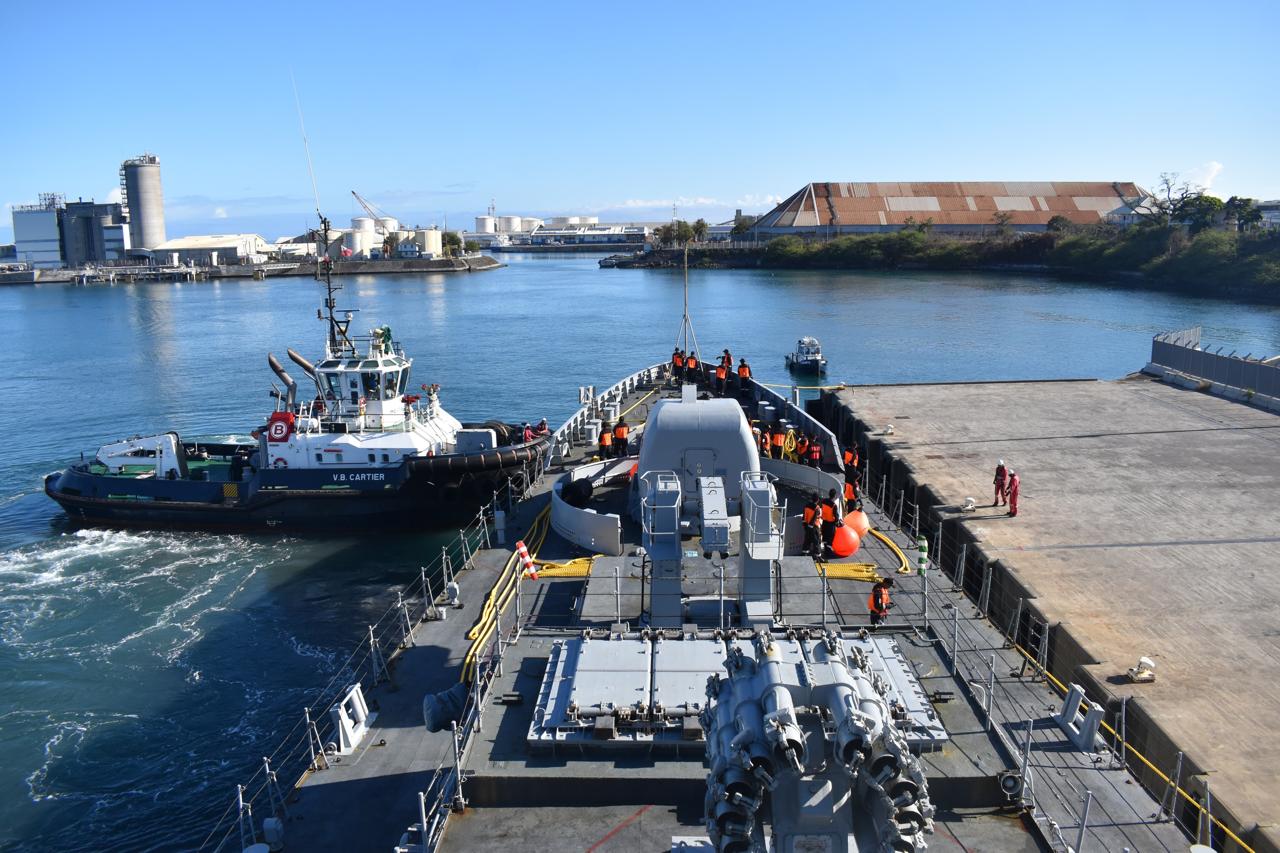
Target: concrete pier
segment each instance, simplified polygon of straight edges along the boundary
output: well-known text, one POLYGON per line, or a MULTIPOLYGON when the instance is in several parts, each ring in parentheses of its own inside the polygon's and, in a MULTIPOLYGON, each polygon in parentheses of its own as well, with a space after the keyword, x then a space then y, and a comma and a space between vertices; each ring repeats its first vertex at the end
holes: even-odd
MULTIPOLYGON (((865 491, 911 527, 915 522, 931 543, 941 543, 941 565, 976 599, 986 594, 989 616, 1024 646, 1046 631, 1049 670, 1062 681, 1079 683, 1109 710, 1108 720, 1118 727, 1121 700, 1126 698, 1126 739, 1162 772, 1173 775, 1177 751, 1185 752, 1182 785, 1199 798, 1208 779, 1216 816, 1256 850, 1280 850, 1280 542, 1280 416, 1249 406, 1135 375, 1119 381, 1024 382, 850 387, 817 401, 825 419, 843 442, 858 441, 869 466, 865 491), (1022 476, 1022 500, 1016 519, 992 506, 992 475, 999 457, 1022 476), (1130 684, 1124 674, 1143 655, 1157 664, 1155 683, 1130 684), (960 510, 968 496, 976 498, 976 512, 960 510)), ((1132 758, 1144 783, 1158 795, 1167 783, 1132 758)), ((1220 828, 1213 841, 1238 850, 1220 828)), ((1194 820, 1195 809, 1181 803, 1183 817, 1194 820)))

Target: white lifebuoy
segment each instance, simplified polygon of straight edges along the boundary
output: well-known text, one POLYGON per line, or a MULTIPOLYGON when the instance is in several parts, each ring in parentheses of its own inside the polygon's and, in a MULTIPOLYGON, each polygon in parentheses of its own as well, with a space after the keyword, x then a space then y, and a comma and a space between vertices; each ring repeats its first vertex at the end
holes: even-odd
POLYGON ((278 469, 288 468, 288 463, 286 459, 282 457, 278 457, 272 462, 272 467, 278 469))

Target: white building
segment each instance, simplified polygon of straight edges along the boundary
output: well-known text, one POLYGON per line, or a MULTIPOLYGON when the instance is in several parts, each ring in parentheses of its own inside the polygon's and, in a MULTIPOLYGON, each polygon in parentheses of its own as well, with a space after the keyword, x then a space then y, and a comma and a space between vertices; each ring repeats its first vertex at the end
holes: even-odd
POLYGON ((263 263, 267 261, 272 246, 258 234, 231 234, 182 237, 166 241, 152 250, 157 264, 164 265, 187 265, 208 266, 263 263))

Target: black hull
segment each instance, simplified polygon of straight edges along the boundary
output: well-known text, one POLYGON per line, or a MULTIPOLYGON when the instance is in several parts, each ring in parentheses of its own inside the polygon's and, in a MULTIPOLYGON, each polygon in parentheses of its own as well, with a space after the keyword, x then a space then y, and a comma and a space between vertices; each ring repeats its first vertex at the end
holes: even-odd
MULTIPOLYGON (((356 487, 339 489, 301 488, 285 484, 291 473, 264 471, 258 476, 267 484, 242 501, 184 500, 179 497, 189 483, 153 482, 148 488, 154 494, 133 498, 89 496, 81 486, 96 475, 73 469, 45 477, 45 493, 63 508, 73 524, 114 527, 167 528, 230 531, 297 531, 342 536, 375 531, 420 532, 451 529, 468 521, 497 494, 505 494, 511 482, 520 483, 527 474, 537 475, 546 441, 480 453, 410 460, 397 476, 386 474, 392 482, 370 487, 361 479, 356 487)), ((113 488, 127 487, 128 482, 113 484, 113 488)), ((351 473, 352 480, 366 475, 351 473)))

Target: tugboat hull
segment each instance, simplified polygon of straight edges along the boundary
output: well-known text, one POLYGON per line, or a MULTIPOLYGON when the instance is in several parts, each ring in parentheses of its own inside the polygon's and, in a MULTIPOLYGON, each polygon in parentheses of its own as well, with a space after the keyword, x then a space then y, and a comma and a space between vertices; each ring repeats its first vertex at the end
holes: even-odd
POLYGON ((343 535, 381 529, 407 532, 449 528, 470 518, 512 479, 517 481, 541 462, 545 441, 486 452, 415 459, 385 470, 351 469, 290 471, 264 469, 239 482, 211 480, 132 478, 95 473, 83 464, 45 477, 45 493, 63 508, 73 522, 87 525, 230 530, 297 530, 343 535))

